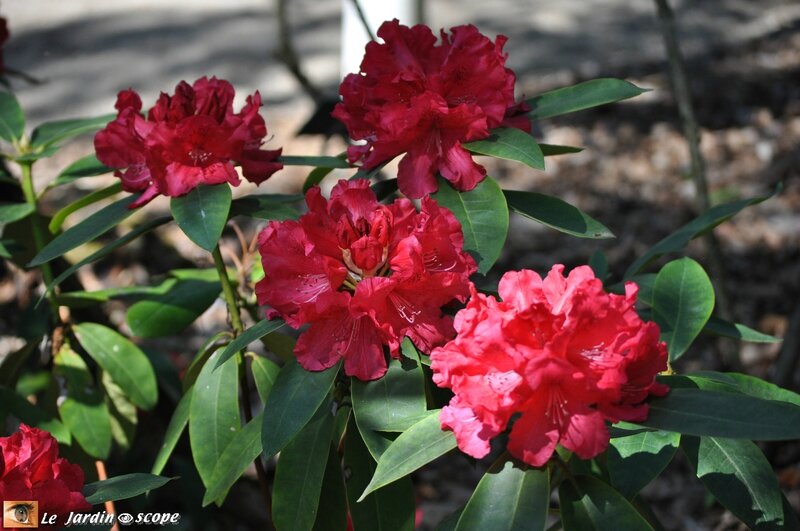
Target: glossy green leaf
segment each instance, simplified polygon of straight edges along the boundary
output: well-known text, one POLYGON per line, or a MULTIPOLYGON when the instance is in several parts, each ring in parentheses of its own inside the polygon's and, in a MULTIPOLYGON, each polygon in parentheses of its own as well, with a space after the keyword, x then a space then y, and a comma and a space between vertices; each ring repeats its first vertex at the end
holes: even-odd
POLYGON ((92 153, 76 161, 60 172, 54 181, 48 185, 48 188, 55 187, 71 183, 80 178, 96 176, 106 174, 115 170, 106 166, 99 161, 94 153, 92 153))
POLYGON ((546 526, 550 495, 549 472, 547 468, 532 468, 510 457, 506 454, 496 461, 483 476, 464 509, 456 527, 456 531, 543 531, 546 526))
POLYGON ((490 156, 502 159, 520 162, 532 168, 540 170, 545 170, 544 156, 538 143, 530 134, 515 128, 499 128, 491 131, 490 136, 484 139, 463 144, 464 148, 473 153, 490 156))
POLYGON ((342 168, 350 168, 351 166, 344 158, 332 156, 291 156, 285 155, 278 158, 277 162, 281 163, 288 166, 312 166, 318 168, 329 168, 333 169, 342 168))
POLYGON ((570 154, 582 152, 585 148, 570 146, 558 145, 544 144, 540 143, 539 146, 542 152, 545 157, 550 156, 554 156, 566 154, 570 154))
POLYGON ((122 189, 121 182, 116 182, 110 186, 90 193, 85 195, 61 209, 53 216, 48 225, 50 232, 54 234, 60 230, 67 217, 73 213, 87 206, 119 193, 122 189))
POLYGON ((270 457, 282 450, 310 420, 328 394, 332 386, 341 365, 341 361, 332 367, 323 371, 308 371, 298 364, 296 360, 291 360, 280 371, 273 386, 264 410, 262 433, 262 445, 265 456, 270 457))
POLYGON ((279 319, 273 320, 262 320, 246 330, 229 344, 227 346, 220 356, 217 365, 224 363, 238 352, 245 349, 248 345, 277 330, 284 326, 285 322, 279 319))
POLYGON ((583 238, 600 239, 613 238, 614 234, 605 226, 579 209, 555 197, 533 192, 515 191, 505 190, 504 193, 510 209, 515 212, 554 229, 575 236, 583 238))
POLYGON ((228 445, 235 438, 241 427, 238 393, 239 384, 237 360, 230 360, 215 370, 215 363, 220 351, 216 352, 203 367, 193 387, 190 409, 189 424, 190 443, 195 465, 204 485, 210 486, 214 470, 217 463, 228 445))
POLYGON ((203 498, 202 505, 206 506, 216 501, 223 501, 229 490, 261 453, 261 438, 262 414, 259 414, 248 422, 242 429, 238 431, 225 448, 215 465, 207 484, 207 490, 203 498))
POLYGON ((646 431, 611 439, 607 455, 608 465, 612 484, 625 497, 632 498, 645 486, 658 476, 671 461, 676 453, 680 440, 680 434, 672 432, 658 431, 646 431))
POLYGON ((340 458, 333 445, 329 445, 327 462, 325 468, 316 519, 312 531, 341 531, 346 529, 347 517, 347 502, 340 458))
POLYGON ((251 369, 259 397, 263 404, 267 402, 268 397, 280 371, 280 367, 275 363, 266 357, 257 355, 253 353, 247 353, 251 360, 251 369))
POLYGON ((86 484, 83 489, 83 493, 89 503, 93 505, 97 505, 109 501, 117 501, 132 498, 165 485, 173 479, 150 474, 140 473, 132 473, 106 479, 102 481, 86 484))
POLYGON ((443 431, 440 426, 439 416, 440 410, 432 410, 429 415, 412 426, 398 437, 382 455, 377 467, 375 474, 360 499, 364 499, 370 493, 407 475, 451 450, 457 446, 454 434, 450 431, 443 431))
POLYGON ((732 388, 737 392, 763 399, 790 403, 800 407, 800 394, 788 390, 756 377, 745 374, 728 372, 724 373, 712 371, 700 371, 700 372, 684 375, 700 388, 711 388, 715 390, 732 390, 721 387, 708 387, 703 383, 712 382, 719 383, 732 388))
POLYGON ((722 336, 737 339, 743 341, 759 343, 776 343, 782 341, 782 339, 758 331, 739 323, 734 323, 712 316, 706 324, 704 330, 722 336))
POLYGON ((31 403, 12 389, 4 386, 0 386, 0 421, 6 418, 7 414, 11 414, 19 420, 30 426, 37 427, 50 433, 54 436, 59 443, 67 445, 71 443, 71 436, 70 432, 64 424, 54 417, 48 412, 38 406, 31 403))
POLYGON ((27 203, 0 203, 0 226, 20 220, 25 218, 34 212, 34 206, 27 203))
POLYGON ((132 402, 142 409, 148 410, 153 408, 157 402, 158 397, 155 373, 147 357, 138 347, 125 337, 113 330, 101 325, 93 323, 84 323, 72 326, 81 345, 102 369, 106 371, 128 396, 132 402))
POLYGON ((31 137, 31 146, 36 149, 43 149, 67 139, 83 134, 97 131, 104 127, 108 122, 116 118, 114 113, 95 117, 82 119, 72 119, 48 122, 40 125, 33 130, 31 137))
POLYGON ((335 419, 331 413, 331 403, 325 400, 310 421, 281 452, 275 474, 272 517, 277 529, 288 529, 300 531, 311 531, 317 517, 322 486, 335 419))
POLYGON ((165 294, 152 298, 148 298, 135 303, 128 309, 126 320, 133 334, 138 337, 157 337, 177 335, 190 325, 213 304, 222 289, 219 282, 210 282, 199 280, 178 280, 165 294))
POLYGON ((151 474, 160 474, 163 470, 168 460, 175 448, 188 423, 190 411, 191 400, 193 391, 193 386, 182 396, 175 409, 166 430, 164 437, 164 441, 157 454, 151 470, 151 474))
POLYGON ((24 114, 16 98, 12 93, 5 91, 0 91, 0 138, 12 143, 19 140, 23 136, 24 132, 25 119, 24 114))
POLYGON ((216 247, 225 226, 231 207, 232 195, 230 187, 227 183, 210 186, 203 185, 198 186, 185 195, 178 197, 173 197, 170 203, 170 207, 173 217, 186 236, 200 247, 210 252, 216 247))
POLYGON ((227 331, 221 331, 206 340, 201 346, 197 354, 193 359, 187 368, 181 381, 182 389, 186 392, 189 388, 193 386, 199 374, 212 354, 225 347, 233 335, 227 331))
POLYGON ((762 399, 736 393, 687 388, 672 388, 668 395, 649 402, 649 413, 646 420, 636 423, 642 426, 697 436, 708 436, 762 440, 787 440, 800 438, 800 407, 787 403, 762 399))
POLYGON ((674 361, 683 355, 701 331, 710 317, 714 307, 715 296, 713 286, 708 276, 700 265, 690 258, 684 258, 670 262, 664 266, 656 277, 653 293, 653 302, 654 318, 661 330, 661 339, 667 342, 670 360, 674 361))
POLYGON ((611 78, 599 78, 571 86, 549 91, 524 101, 531 109, 529 116, 533 119, 541 119, 570 113, 634 97, 648 91, 623 80, 611 78))
POLYGON ((252 218, 267 220, 276 220, 280 221, 290 219, 297 219, 300 213, 294 204, 302 200, 304 196, 298 195, 289 195, 264 194, 260 195, 250 195, 239 198, 233 201, 231 205, 231 216, 236 216, 240 215, 252 218))
POLYGON ((352 417, 346 431, 344 462, 344 470, 349 471, 349 476, 346 476, 346 490, 354 531, 413 531, 415 519, 414 489, 410 477, 402 477, 360 500, 359 497, 375 473, 376 465, 362 439, 352 417))
POLYGON ((594 477, 588 476, 576 476, 573 481, 563 481, 559 489, 559 495, 563 527, 565 531, 592 530, 625 531, 652 531, 652 527, 626 499, 609 485, 594 477))
POLYGON ((783 529, 784 517, 781 491, 776 477, 769 462, 759 448, 752 441, 709 437, 686 437, 681 445, 696 471, 698 476, 712 495, 752 530, 783 529))
POLYGON ((478 265, 478 272, 486 274, 499 257, 506 240, 508 229, 508 208, 502 191, 494 180, 488 176, 470 192, 457 192, 445 179, 439 178, 438 191, 431 196, 441 205, 451 210, 462 226, 464 237, 464 248, 473 254, 478 265))
POLYGON ((100 380, 110 415, 110 421, 113 440, 120 449, 127 451, 131 449, 136 432, 138 421, 138 415, 136 405, 132 403, 120 386, 116 384, 107 372, 101 370, 101 375, 100 380))
POLYGON ((50 261, 85 243, 94 239, 115 227, 134 212, 128 207, 138 198, 138 194, 126 197, 107 206, 71 227, 47 244, 29 263, 28 267, 34 267, 50 261))

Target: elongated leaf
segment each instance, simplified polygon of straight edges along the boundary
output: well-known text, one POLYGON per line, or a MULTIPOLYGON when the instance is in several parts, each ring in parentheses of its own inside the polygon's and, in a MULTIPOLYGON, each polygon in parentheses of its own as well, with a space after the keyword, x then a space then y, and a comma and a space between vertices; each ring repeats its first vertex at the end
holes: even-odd
POLYGON ((143 409, 148 410, 154 407, 158 399, 155 373, 146 355, 135 345, 129 340, 115 331, 99 324, 91 323, 82 323, 72 327, 81 345, 103 370, 109 373, 112 379, 120 386, 134 404, 143 409))
POLYGON ((504 193, 510 209, 528 218, 565 233, 582 238, 603 239, 614 237, 613 233, 605 226, 579 209, 555 197, 532 192, 516 191, 505 190, 504 193))
POLYGON ((318 168, 329 168, 333 169, 340 168, 350 168, 351 166, 344 158, 331 156, 289 156, 285 155, 278 158, 278 162, 290 166, 312 166, 318 168))
POLYGON ((440 426, 439 416, 440 410, 434 410, 426 417, 415 424, 397 438, 382 455, 377 467, 375 474, 359 500, 362 500, 372 492, 412 472, 451 450, 457 446, 454 434, 449 431, 443 431, 440 426))
POLYGON ((198 186, 188 193, 182 196, 172 198, 170 206, 173 217, 186 236, 200 247, 210 252, 216 247, 225 226, 231 206, 232 196, 230 188, 227 182, 219 185, 207 186, 198 186))
POLYGON ((340 459, 333 445, 329 445, 328 457, 324 474, 317 513, 317 517, 312 531, 340 531, 347 528, 347 500, 340 459))
POLYGON ((107 123, 115 118, 116 114, 108 114, 106 115, 83 119, 73 119, 49 122, 42 124, 35 128, 31 136, 31 147, 38 149, 43 149, 67 139, 82 134, 94 132, 104 127, 107 123))
POLYGON ((154 298, 149 298, 135 303, 128 309, 126 320, 133 334, 139 337, 156 337, 176 335, 193 323, 198 317, 206 311, 217 298, 221 289, 220 282, 210 282, 199 280, 179 280, 164 294, 154 298))
POLYGON ((262 432, 262 445, 265 456, 271 457, 284 448, 310 420, 330 390, 341 365, 341 361, 332 367, 320 372, 307 371, 298 364, 296 360, 291 360, 280 371, 270 393, 269 399, 265 405, 262 432))
POLYGON ((739 323, 734 323, 712 316, 706 324, 704 330, 719 335, 736 339, 743 341, 759 343, 774 343, 782 341, 782 339, 758 331, 739 323))
POLYGON ((261 453, 261 428, 263 421, 261 413, 248 422, 234 437, 225 448, 215 465, 207 486, 207 490, 203 498, 203 507, 217 501, 223 501, 229 490, 261 453))
POLYGON ((594 477, 588 476, 576 476, 573 481, 563 481, 559 489, 559 496, 563 526, 565 530, 578 530, 649 531, 653 528, 626 499, 609 485, 594 477))
POLYGON ((698 436, 708 436, 762 440, 787 440, 800 438, 800 407, 783 402, 771 401, 734 393, 687 388, 673 388, 666 397, 651 400, 648 418, 644 421, 636 423, 642 426, 698 436))
POLYGON ((721 223, 729 219, 746 207, 760 203, 773 196, 774 192, 766 195, 724 204, 713 207, 663 239, 638 258, 625 272, 624 278, 628 279, 639 272, 653 260, 665 254, 680 251, 693 239, 712 229, 721 223))
POLYGON ((712 495, 750 528, 755 530, 768 529, 783 529, 784 515, 781 490, 771 466, 759 448, 752 441, 709 437, 687 437, 681 444, 699 477, 712 495))
POLYGON ((158 475, 162 472, 168 460, 175 448, 183 432, 188 424, 193 387, 182 396, 171 418, 166 430, 164 437, 164 441, 157 454, 152 468, 150 473, 158 475))
POLYGON ((47 244, 31 261, 27 266, 34 267, 50 261, 87 242, 105 233, 115 227, 123 220, 130 216, 134 212, 128 208, 138 197, 138 195, 131 195, 107 206, 73 226, 47 244))
POLYGON ((491 131, 490 136, 485 139, 462 144, 464 148, 473 153, 491 156, 497 158, 520 162, 532 168, 540 170, 545 170, 544 156, 540 147, 536 141, 530 134, 515 128, 500 128, 491 131))
POLYGON ((59 210, 53 217, 48 225, 50 232, 54 234, 60 230, 67 217, 73 213, 87 206, 95 203, 116 194, 122 190, 121 183, 118 182, 110 186, 93 192, 84 196, 72 203, 59 210))
POLYGON ((285 323, 281 319, 271 320, 272 321, 264 320, 260 321, 245 331, 231 342, 220 355, 217 365, 224 363, 238 352, 245 349, 249 344, 260 339, 265 336, 281 328, 285 323))
POLYGON ((102 391, 104 392, 108 409, 109 409, 112 438, 119 448, 125 451, 130 450, 135 436, 138 420, 137 407, 131 401, 123 390, 113 380, 108 373, 104 371, 100 371, 101 375, 100 379, 102 391))
POLYGON ((128 499, 158 488, 168 483, 173 478, 167 478, 155 475, 142 473, 133 473, 114 477, 105 480, 87 484, 83 487, 83 493, 89 503, 93 505, 97 505, 109 501, 115 501, 128 499))
POLYGON ((478 272, 486 274, 498 258, 505 242, 508 230, 508 208, 502 191, 494 180, 488 176, 470 192, 458 192, 444 179, 440 178, 438 191, 431 196, 441 205, 451 210, 461 224, 464 237, 464 248, 472 253, 478 265, 478 272))
POLYGON ((623 495, 628 498, 633 498, 641 489, 658 476, 671 461, 676 453, 680 440, 679 433, 660 431, 645 431, 627 436, 611 439, 607 457, 612 484, 623 495))
MULTIPOLYGON (((756 377, 739 373, 721 373, 713 371, 701 371, 696 373, 686 375, 700 388, 710 388, 703 384, 709 380, 734 387, 736 392, 763 399, 790 403, 800 407, 800 394, 788 390, 756 377)), ((716 390, 726 390, 719 387, 712 387, 716 390)))
POLYGON ((0 226, 17 221, 25 218, 34 212, 34 206, 26 203, 0 203, 0 226))
POLYGON ((569 154, 582 152, 584 148, 580 147, 567 146, 559 145, 543 144, 539 144, 540 149, 545 157, 550 156, 555 156, 565 154, 569 154))
POLYGON ((304 182, 302 190, 304 194, 310 189, 314 186, 319 184, 323 179, 333 171, 333 168, 318 167, 311 171, 304 182))
POLYGON ((259 397, 263 404, 267 402, 268 397, 280 371, 280 367, 274 362, 263 356, 259 356, 253 353, 247 353, 251 360, 251 369, 259 397))
POLYGON ((0 138, 9 142, 14 142, 20 139, 24 133, 25 118, 22 110, 16 98, 12 93, 5 91, 0 91, 0 138))
POLYGON ((298 210, 293 204, 303 199, 303 196, 297 195, 286 195, 265 194, 261 195, 250 195, 234 200, 231 205, 231 216, 235 216, 240 215, 258 219, 271 220, 278 220, 297 219, 300 214, 298 210))
POLYGON ((60 173, 53 182, 48 185, 48 188, 55 187, 71 183, 80 178, 96 176, 109 173, 114 170, 106 166, 99 161, 94 153, 92 153, 71 164, 60 173))
POLYGON ((623 80, 610 78, 599 78, 574 85, 546 92, 525 102, 531 109, 529 116, 533 119, 541 119, 570 113, 634 97, 648 91, 623 80))
POLYGON ((463 511, 456 527, 456 531, 543 531, 546 526, 550 494, 549 473, 546 467, 542 469, 531 468, 505 454, 494 463, 482 478, 463 511))
POLYGON ((54 436, 59 443, 67 445, 71 443, 71 435, 67 427, 45 410, 33 404, 8 387, 0 386, 0 420, 5 419, 8 414, 11 414, 22 422, 30 426, 37 427, 50 433, 54 436))
POLYGON ((214 469, 225 449, 236 436, 241 426, 238 397, 238 369, 236 360, 230 360, 214 371, 214 365, 220 351, 216 351, 202 369, 193 388, 190 409, 189 425, 190 443, 196 468, 205 486, 210 487, 214 469))
POLYGON ((674 361, 683 355, 703 328, 710 317, 714 307, 714 289, 708 276, 700 265, 690 258, 684 258, 670 262, 664 266, 656 278, 653 294, 654 318, 661 328, 661 339, 667 342, 670 360, 674 361))
POLYGON ((276 471, 272 514, 276 528, 303 531, 312 531, 318 512, 323 479, 334 426, 334 418, 331 412, 329 401, 324 401, 311 420, 281 452, 276 471))

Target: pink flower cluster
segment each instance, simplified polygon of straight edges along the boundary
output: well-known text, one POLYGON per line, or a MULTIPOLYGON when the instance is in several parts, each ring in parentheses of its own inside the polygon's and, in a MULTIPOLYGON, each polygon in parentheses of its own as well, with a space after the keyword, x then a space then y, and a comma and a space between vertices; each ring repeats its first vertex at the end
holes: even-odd
POLYGON ((522 115, 524 108, 514 104, 515 73, 504 66, 506 57, 502 50, 507 38, 501 35, 493 42, 471 25, 452 28, 450 36, 442 30, 440 45, 428 26, 418 25, 409 28, 394 20, 383 24, 377 32, 384 43, 372 42, 367 45, 360 73, 348 75, 340 86, 341 101, 332 114, 345 124, 352 139, 367 142, 347 149, 350 162, 362 161, 365 168, 370 169, 403 153, 407 153, 399 163, 398 187, 407 197, 420 198, 437 190, 436 176, 438 172, 460 190, 472 190, 484 177, 486 172, 463 147, 462 143, 489 137, 489 130, 504 124, 530 131, 530 122, 522 115))
POLYGON ((638 421, 646 419, 648 406, 642 402, 650 395, 663 395, 668 389, 654 380, 656 374, 666 368, 667 353, 665 344, 659 341, 659 329, 654 323, 641 321, 633 308, 638 288, 630 282, 624 295, 608 294, 588 266, 574 268, 565 279, 562 265, 556 265, 544 279, 532 271, 507 272, 498 286, 502 301, 473 291, 471 301, 455 318, 457 338, 431 353, 434 383, 452 389, 455 395, 440 417, 443 429, 453 430, 462 451, 479 459, 490 451, 489 441, 506 429, 513 416, 520 414, 511 428, 508 450, 516 457, 533 466, 546 464, 558 442, 586 460, 606 450, 609 439, 606 421, 638 421))
POLYGON ((183 195, 202 184, 210 185, 227 182, 235 186, 241 182, 233 164, 239 164, 246 179, 258 185, 283 166, 277 160, 281 149, 269 151, 259 149, 268 130, 260 114, 261 98, 258 92, 247 97, 246 104, 238 114, 233 112, 234 89, 228 81, 203 77, 191 84, 181 81, 172 96, 162 93, 145 118, 142 114, 142 101, 136 92, 128 89, 119 93, 116 104, 119 115, 95 136, 96 157, 104 164, 116 169, 124 190, 143 194, 131 207, 141 206, 160 194, 172 197, 183 195))
POLYGON ((383 346, 388 345, 393 356, 398 357, 400 343, 405 335, 426 352, 453 336, 452 318, 443 314, 440 308, 454 300, 465 301, 471 285, 468 278, 476 269, 475 262, 463 249, 461 226, 451 212, 427 197, 422 200, 422 209, 418 212, 408 199, 399 199, 388 205, 379 204, 367 180, 339 181, 329 199, 323 198, 317 186, 305 194, 309 212, 296 221, 271 222, 260 235, 259 244, 265 276, 256 286, 259 303, 273 307, 272 315, 280 315, 294 328, 311 324, 298 340, 295 350, 299 363, 308 370, 323 370, 344 357, 345 372, 362 380, 372 380, 382 376, 387 367, 383 346))

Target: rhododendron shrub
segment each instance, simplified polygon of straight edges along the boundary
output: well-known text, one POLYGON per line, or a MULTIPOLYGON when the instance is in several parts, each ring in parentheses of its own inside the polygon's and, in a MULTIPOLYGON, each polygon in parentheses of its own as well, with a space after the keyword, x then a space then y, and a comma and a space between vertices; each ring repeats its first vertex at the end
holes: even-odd
POLYGON ((634 310, 637 288, 633 283, 626 284, 625 295, 608 294, 588 266, 576 267, 564 278, 562 265, 556 265, 544 279, 531 270, 507 272, 500 281, 499 290, 502 302, 474 291, 468 305, 456 315, 457 338, 431 353, 433 380, 439 386, 451 388, 456 395, 441 412, 442 428, 454 431, 461 450, 479 459, 490 451, 489 441, 504 430, 514 415, 520 414, 513 423, 508 445, 511 454, 533 466, 542 466, 549 460, 559 443, 587 460, 606 450, 610 438, 606 422, 646 420, 648 407, 644 400, 650 395, 665 395, 668 388, 655 382, 655 375, 666 369, 667 351, 655 323, 642 321, 634 310))
POLYGON ((345 372, 363 380, 379 378, 387 370, 383 346, 387 345, 392 356, 398 357, 400 341, 407 336, 427 352, 453 336, 452 318, 442 313, 441 307, 455 300, 463 301, 469 292, 469 277, 476 269, 474 259, 464 251, 461 227, 452 213, 429 198, 424 198, 419 213, 408 199, 399 199, 388 205, 379 204, 367 180, 339 181, 332 191, 330 200, 323 199, 319 187, 314 187, 305 194, 309 212, 296 221, 271 222, 259 236, 259 247, 265 276, 256 287, 259 303, 272 307, 272 315, 281 315, 294 329, 310 323, 298 340, 295 350, 300 365, 310 370, 323 370, 344 357, 345 372))

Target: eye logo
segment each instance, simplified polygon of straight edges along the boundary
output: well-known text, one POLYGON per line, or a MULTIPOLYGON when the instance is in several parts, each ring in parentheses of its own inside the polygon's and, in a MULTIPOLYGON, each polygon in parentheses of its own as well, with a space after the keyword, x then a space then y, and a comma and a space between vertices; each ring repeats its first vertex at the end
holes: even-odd
POLYGON ((3 528, 38 528, 38 501, 3 501, 3 528))

